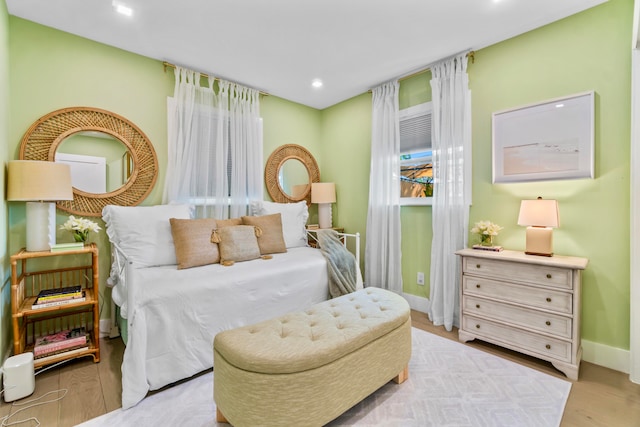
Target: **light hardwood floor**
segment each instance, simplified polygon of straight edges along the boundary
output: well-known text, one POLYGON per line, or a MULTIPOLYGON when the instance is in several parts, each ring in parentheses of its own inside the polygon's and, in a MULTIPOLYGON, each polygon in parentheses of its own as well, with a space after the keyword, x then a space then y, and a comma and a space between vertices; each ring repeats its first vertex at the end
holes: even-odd
MULTIPOLYGON (((36 388, 33 395, 13 403, 24 403, 47 393, 67 389, 66 396, 57 402, 42 404, 20 412, 10 418, 8 423, 35 417, 40 421, 42 427, 63 427, 72 426, 111 411, 120 407, 121 387, 120 365, 124 348, 120 338, 101 340, 101 363, 94 364, 91 358, 78 359, 36 375, 36 388)), ((561 427, 640 427, 640 386, 629 381, 628 375, 582 361, 579 380, 573 383, 562 421, 561 427)), ((560 378, 566 378, 549 363, 476 340, 466 344, 560 378)), ((452 340, 457 340, 457 330, 447 332, 441 327, 434 327, 423 313, 412 311, 413 326, 452 340)), ((0 407, 0 416, 16 413, 21 407, 2 401, 0 407)), ((60 393, 53 393, 42 398, 39 402, 56 398, 60 393)), ((20 424, 26 426, 37 425, 33 422, 20 424)))

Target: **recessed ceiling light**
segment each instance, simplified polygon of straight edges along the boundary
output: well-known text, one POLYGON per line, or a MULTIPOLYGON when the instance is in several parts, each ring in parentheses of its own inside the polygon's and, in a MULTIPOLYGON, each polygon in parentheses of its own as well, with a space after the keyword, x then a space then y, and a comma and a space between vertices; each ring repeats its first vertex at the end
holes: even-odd
POLYGON ((322 80, 318 79, 314 79, 311 84, 315 88, 320 88, 324 85, 323 84, 322 80))
POLYGON ((130 7, 124 4, 113 0, 112 5, 117 13, 130 17, 131 17, 133 13, 133 9, 130 7))

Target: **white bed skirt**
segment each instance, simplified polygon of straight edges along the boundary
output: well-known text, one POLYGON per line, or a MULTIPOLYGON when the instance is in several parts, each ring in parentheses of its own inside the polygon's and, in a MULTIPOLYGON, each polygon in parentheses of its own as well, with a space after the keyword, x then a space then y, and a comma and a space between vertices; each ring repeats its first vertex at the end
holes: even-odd
POLYGON ((306 247, 288 249, 287 253, 275 254, 272 259, 240 262, 228 267, 217 264, 181 270, 173 266, 137 268, 132 264, 127 267, 126 293, 128 337, 122 366, 122 404, 125 409, 134 405, 144 398, 149 390, 154 390, 212 367, 213 363, 212 343, 215 335, 221 331, 257 322, 302 309, 328 299, 327 263, 319 250, 306 247))

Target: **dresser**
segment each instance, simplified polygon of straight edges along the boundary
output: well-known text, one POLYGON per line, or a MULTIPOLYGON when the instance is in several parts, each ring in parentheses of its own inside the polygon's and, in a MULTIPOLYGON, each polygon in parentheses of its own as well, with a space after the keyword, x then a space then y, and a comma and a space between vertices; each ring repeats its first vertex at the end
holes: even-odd
POLYGON ((463 342, 479 339, 548 361, 570 379, 577 380, 582 351, 580 330, 581 304, 581 284, 582 272, 587 266, 588 260, 584 258, 561 256, 546 257, 524 254, 523 252, 506 250, 499 252, 464 249, 456 252, 461 258, 460 324, 459 340, 463 342))

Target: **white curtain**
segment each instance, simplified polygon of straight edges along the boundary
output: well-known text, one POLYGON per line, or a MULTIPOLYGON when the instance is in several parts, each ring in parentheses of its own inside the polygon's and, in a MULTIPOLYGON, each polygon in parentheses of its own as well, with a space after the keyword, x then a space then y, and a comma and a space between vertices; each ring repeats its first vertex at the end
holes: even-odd
POLYGON ((193 204, 196 208, 196 217, 212 217, 221 219, 249 214, 249 208, 251 200, 263 200, 262 168, 262 129, 259 114, 259 92, 221 79, 218 92, 214 90, 214 77, 207 77, 207 87, 200 87, 200 73, 176 66, 174 97, 168 104, 169 135, 167 172, 163 197, 163 203, 177 202, 193 204))
POLYGON ((391 290, 397 293, 402 293, 401 257, 400 196, 400 164, 399 108, 398 99, 399 84, 396 80, 381 85, 373 90, 371 161, 368 211, 366 233, 365 262, 365 281, 368 286, 375 286, 391 290))
POLYGON ((430 287, 430 306, 429 317, 435 325, 443 325, 450 331, 453 325, 459 326, 459 297, 460 275, 457 257, 454 252, 465 247, 467 242, 470 184, 470 93, 468 88, 467 59, 465 53, 432 65, 432 137, 434 188, 432 212, 433 236, 431 254, 430 287))

